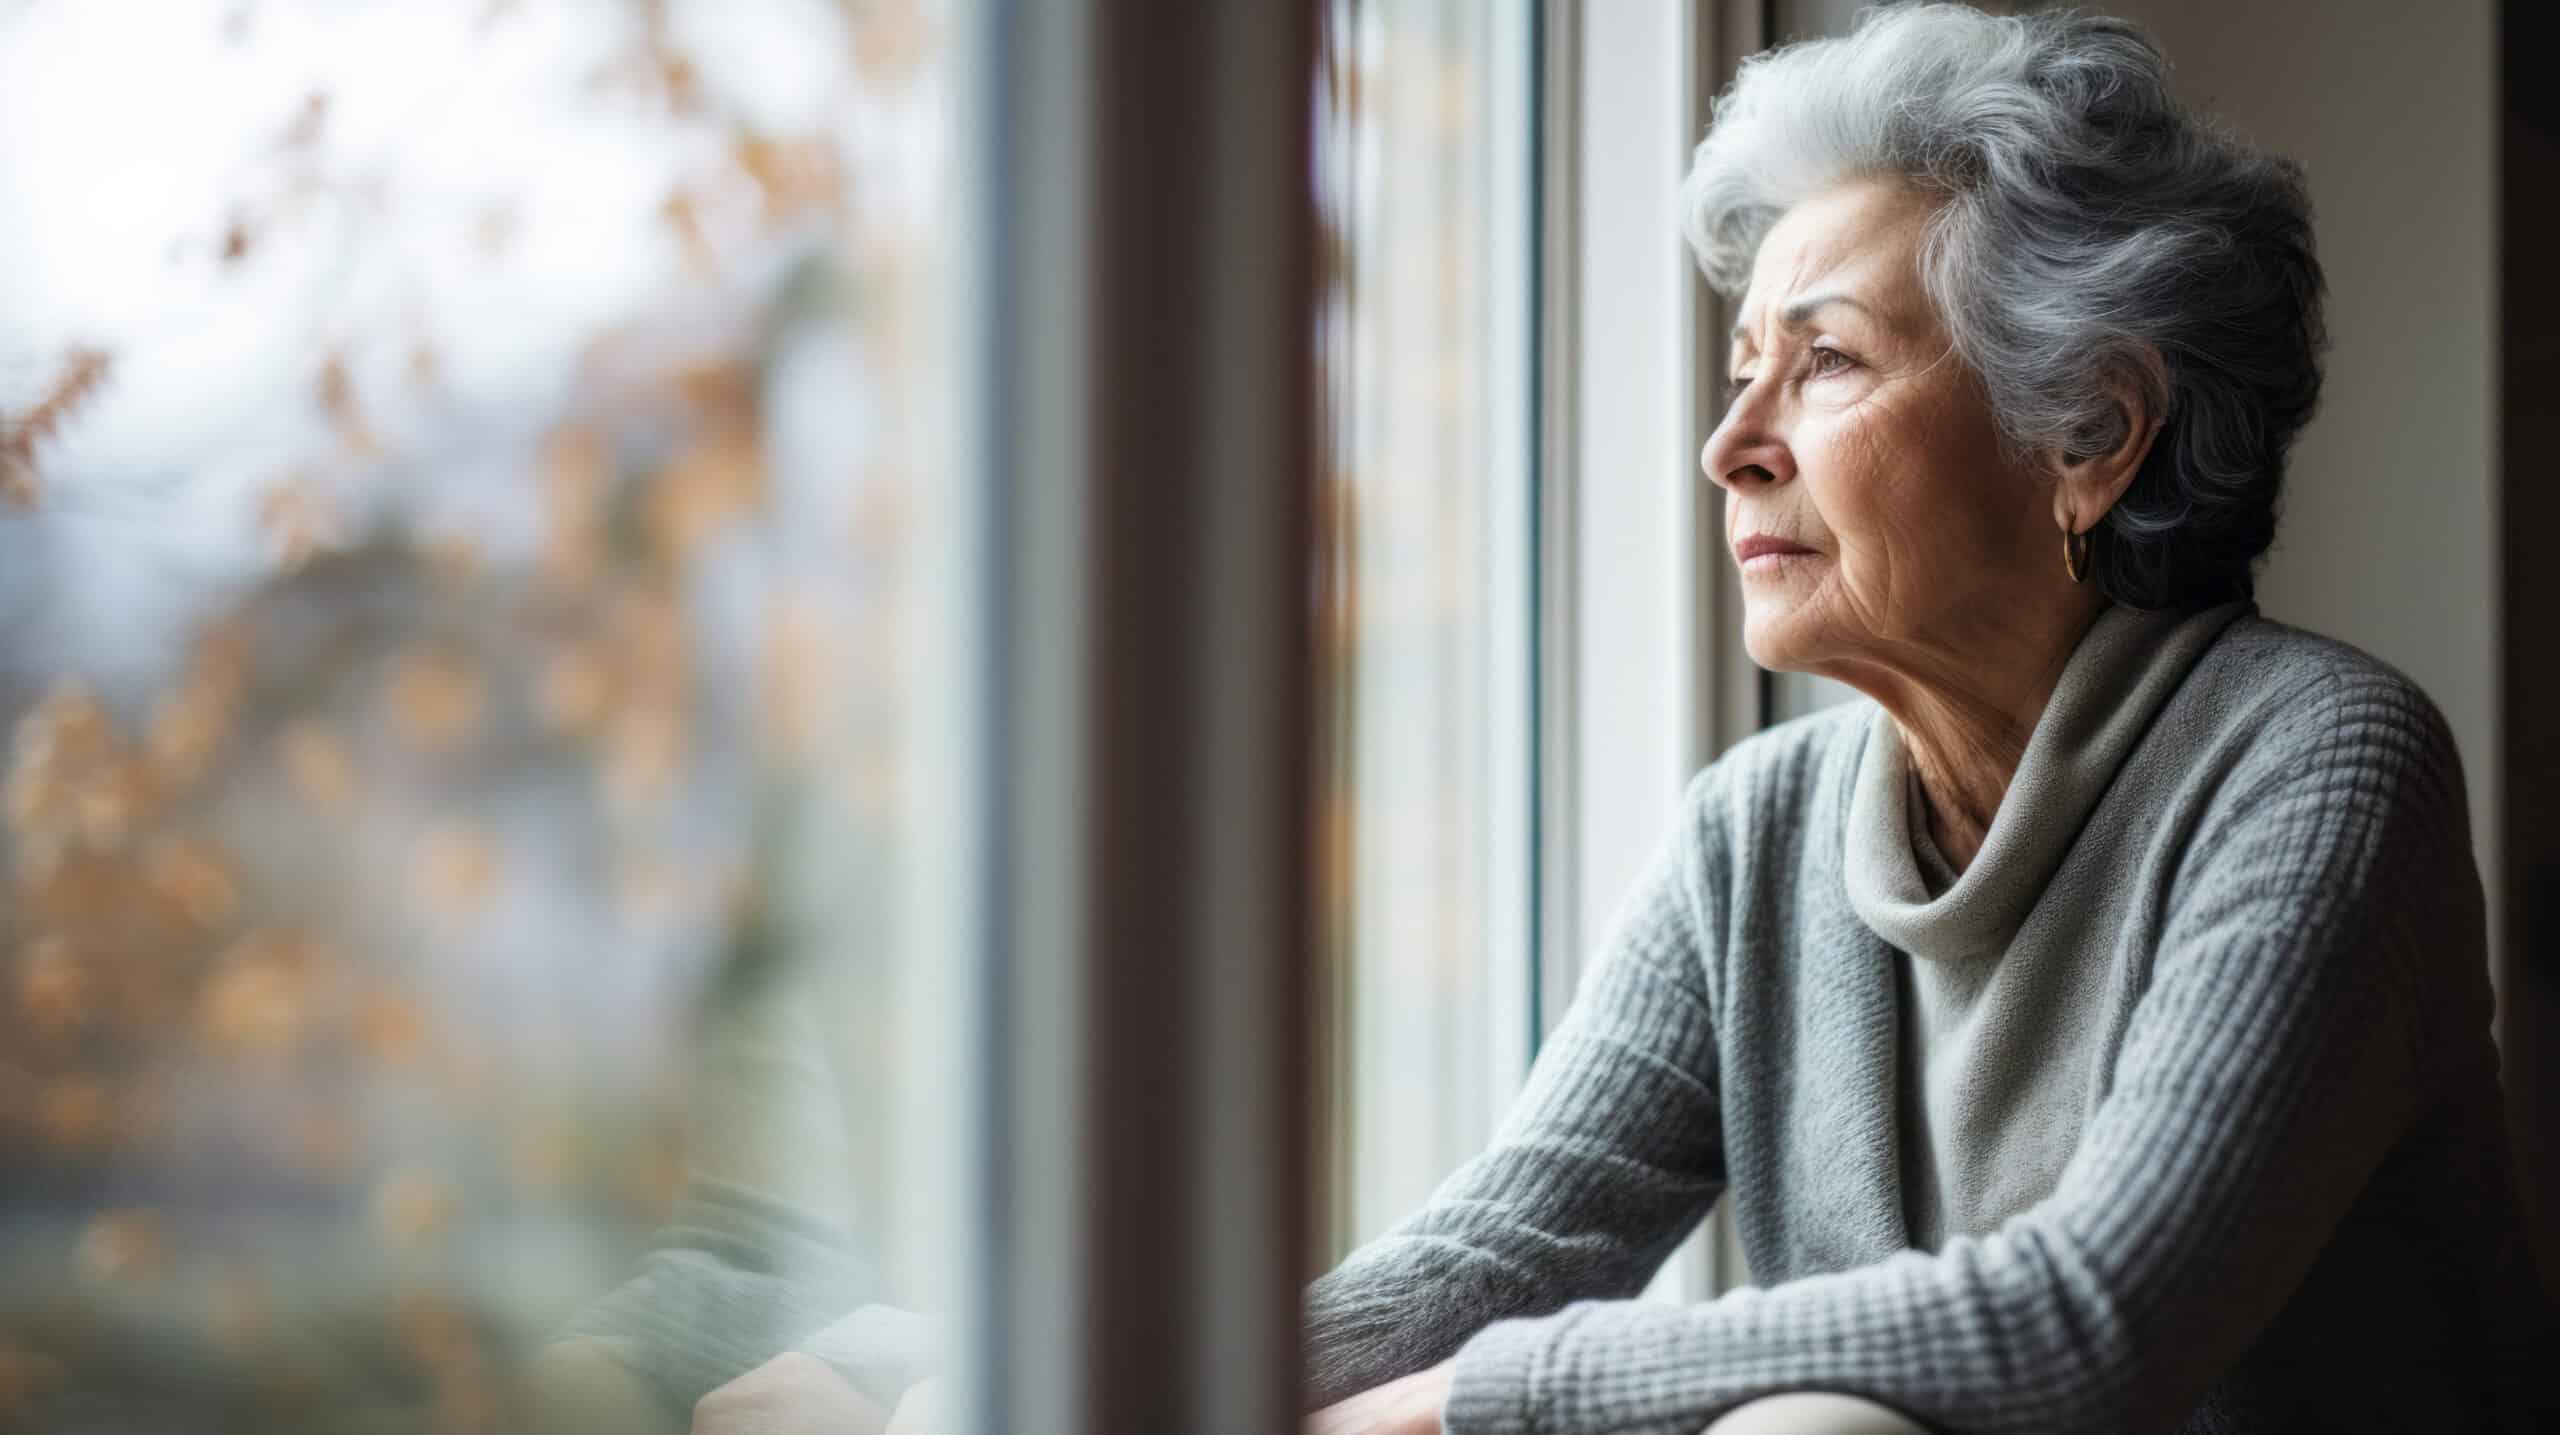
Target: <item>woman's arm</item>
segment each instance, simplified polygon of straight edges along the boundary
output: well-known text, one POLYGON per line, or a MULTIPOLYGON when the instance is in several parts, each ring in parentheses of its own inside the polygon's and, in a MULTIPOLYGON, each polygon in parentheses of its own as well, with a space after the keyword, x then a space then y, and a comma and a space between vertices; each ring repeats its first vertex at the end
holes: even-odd
POLYGON ((1518 1432, 1692 1435, 1729 1407, 1775 1391, 1819 1387, 1872 1397, 1942 1427, 1969 1431, 2152 1430, 2173 1426, 2279 1311, 2387 1152, 2432 1096, 2420 983, 2463 982, 2480 950, 2481 905, 2454 751, 2439 718, 2411 688, 2378 678, 2343 680, 2299 706, 2298 741, 2239 774, 2188 852, 2146 993, 2133 1015, 2111 1087, 2052 1195, 1994 1233, 1688 1308, 1600 1302, 1486 1330, 1458 1356, 1447 1419, 1453 1435, 1518 1432))
POLYGON ((1310 1289, 1307 1304, 1308 1405, 1313 1409, 1443 1361, 1477 1330, 1502 1317, 1551 1311, 1576 1298, 1634 1294, 1722 1189, 1724 1178, 1716 1052, 1701 933, 1718 930, 1714 834, 1706 799, 1712 769, 1691 786, 1678 822, 1615 923, 1613 935, 1489 1149, 1457 1170, 1419 1212, 1359 1250, 1310 1289))

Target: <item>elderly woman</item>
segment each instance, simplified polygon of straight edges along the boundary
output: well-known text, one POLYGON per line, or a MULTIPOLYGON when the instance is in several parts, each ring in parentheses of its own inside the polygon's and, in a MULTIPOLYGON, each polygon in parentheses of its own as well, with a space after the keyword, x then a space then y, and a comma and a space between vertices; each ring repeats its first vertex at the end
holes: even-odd
POLYGON ((1751 63, 1720 102, 1685 188, 1691 239, 1708 279, 1738 300, 1729 409, 1701 456, 1726 505, 1755 661, 1841 679, 1870 698, 1762 733, 1706 769, 1499 1137, 1416 1214, 1315 1285, 1308 1306, 1316 1432, 1539 1432, 2511 1429, 2530 1422, 2516 1360, 2537 1305, 2519 1243, 2490 1027, 2482 910, 2456 754, 2442 719, 2409 681, 2363 653, 2258 616, 2251 569, 2272 540, 2286 453, 2319 392, 2321 278, 2299 172, 2181 108, 2155 45, 2124 22, 1922 5, 1871 13, 1849 37, 1792 46, 1751 63), (1727 1185, 1757 1287, 1686 1307, 1630 1300, 1727 1185))

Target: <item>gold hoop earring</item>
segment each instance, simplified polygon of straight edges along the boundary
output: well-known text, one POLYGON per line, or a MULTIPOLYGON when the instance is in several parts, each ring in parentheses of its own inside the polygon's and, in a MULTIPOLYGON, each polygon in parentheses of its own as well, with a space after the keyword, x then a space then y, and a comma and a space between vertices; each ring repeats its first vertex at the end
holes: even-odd
POLYGON ((2076 515, 2067 515, 2063 536, 2066 571, 2075 585, 2086 581, 2091 540, 2089 534, 2075 531, 2076 515))

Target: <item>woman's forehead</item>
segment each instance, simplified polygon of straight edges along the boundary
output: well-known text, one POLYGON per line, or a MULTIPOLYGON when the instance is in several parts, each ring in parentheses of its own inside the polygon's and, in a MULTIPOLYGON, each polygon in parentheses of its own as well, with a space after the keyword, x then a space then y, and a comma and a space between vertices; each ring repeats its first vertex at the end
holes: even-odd
POLYGON ((1764 238, 1740 309, 1738 334, 1756 332, 1773 317, 1783 324, 1803 322, 1813 308, 1836 295, 1875 321, 1896 328, 1926 316, 1919 283, 1918 252, 1932 204, 1904 187, 1860 181, 1818 194, 1789 209, 1764 238))

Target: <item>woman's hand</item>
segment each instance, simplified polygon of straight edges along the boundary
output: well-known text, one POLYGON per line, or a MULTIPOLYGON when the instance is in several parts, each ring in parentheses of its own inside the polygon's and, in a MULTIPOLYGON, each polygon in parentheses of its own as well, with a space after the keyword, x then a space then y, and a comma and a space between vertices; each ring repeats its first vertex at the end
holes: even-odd
POLYGON ((1445 1363, 1382 1385, 1334 1405, 1307 1418, 1303 1435, 1443 1435, 1442 1415, 1451 1382, 1451 1364, 1445 1363))
POLYGON ((886 1419, 879 1407, 862 1397, 827 1363, 805 1353, 787 1352, 707 1394, 695 1407, 692 1435, 882 1435, 886 1419))

